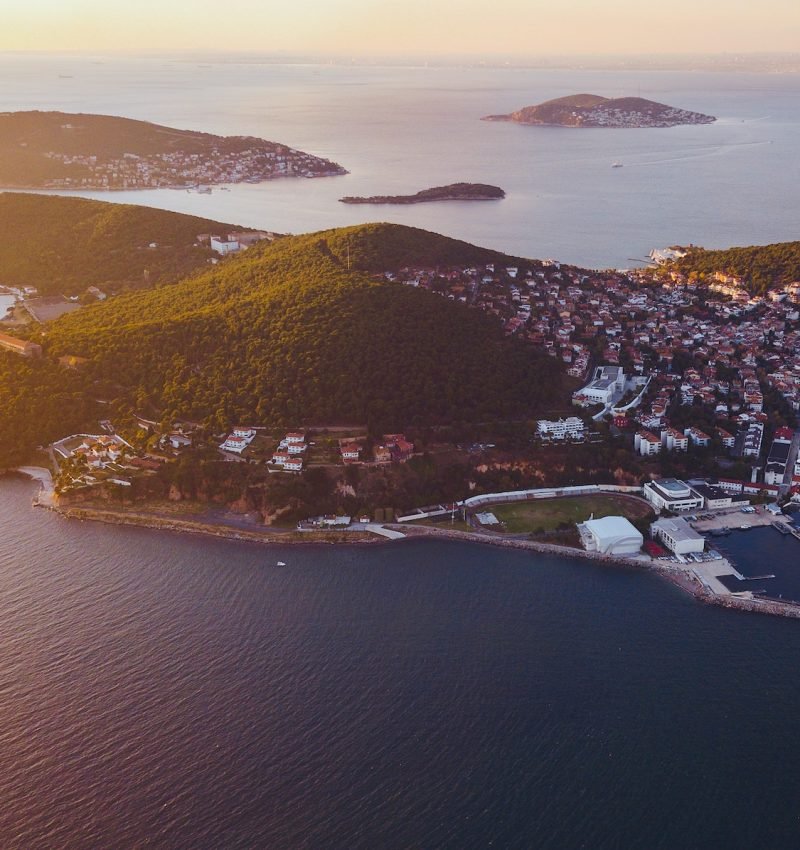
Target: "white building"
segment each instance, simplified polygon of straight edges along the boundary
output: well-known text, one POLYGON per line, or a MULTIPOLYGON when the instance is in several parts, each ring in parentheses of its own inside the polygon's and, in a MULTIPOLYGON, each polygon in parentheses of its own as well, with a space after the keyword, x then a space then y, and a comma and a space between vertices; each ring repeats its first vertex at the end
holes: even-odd
POLYGON ((636 433, 634 440, 635 451, 642 456, 649 456, 659 454, 662 446, 661 441, 658 437, 649 431, 643 430, 636 433))
POLYGON ((225 256, 239 251, 241 246, 238 240, 219 236, 212 235, 210 238, 210 245, 211 249, 220 255, 225 256))
POLYGON ((610 404, 616 396, 623 394, 625 389, 625 373, 621 367, 610 365, 596 367, 592 380, 584 387, 573 394, 573 402, 579 404, 610 404))
POLYGON ((758 457, 761 451, 764 429, 764 425, 759 422, 752 422, 749 426, 744 438, 744 442, 742 452, 742 457, 758 457))
POLYGON ((653 506, 657 513, 666 510, 677 513, 696 510, 703 507, 703 498, 695 493, 690 486, 682 481, 670 478, 645 483, 643 487, 643 495, 653 506))
POLYGON ((544 440, 562 440, 566 439, 577 440, 583 440, 585 437, 585 423, 578 417, 573 416, 565 419, 553 420, 540 420, 537 424, 537 436, 544 440))
POLYGON ((256 435, 255 429, 249 428, 242 426, 237 426, 233 428, 232 433, 228 435, 220 447, 224 451, 240 454, 251 444, 256 435))
POLYGON ((709 446, 711 442, 711 437, 700 429, 692 426, 685 429, 684 433, 691 443, 696 446, 703 448, 709 446))
POLYGON ((687 451, 690 437, 676 429, 669 427, 661 431, 661 439, 662 445, 668 452, 677 451, 687 451))
POLYGON ((705 547, 705 539, 697 532, 682 518, 663 518, 651 524, 651 536, 662 543, 672 552, 679 555, 703 552, 705 547))
POLYGON ((589 551, 612 555, 631 555, 639 553, 644 541, 643 536, 626 518, 618 516, 610 516, 599 519, 592 519, 578 525, 578 529, 585 547, 589 551))

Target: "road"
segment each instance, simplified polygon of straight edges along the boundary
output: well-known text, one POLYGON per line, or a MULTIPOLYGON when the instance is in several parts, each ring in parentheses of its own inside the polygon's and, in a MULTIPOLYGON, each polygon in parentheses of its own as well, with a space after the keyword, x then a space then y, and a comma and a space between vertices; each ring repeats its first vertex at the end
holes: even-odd
POLYGON ((793 475, 795 466, 800 450, 800 428, 794 434, 792 442, 790 446, 783 482, 780 487, 780 495, 786 495, 791 488, 793 475))

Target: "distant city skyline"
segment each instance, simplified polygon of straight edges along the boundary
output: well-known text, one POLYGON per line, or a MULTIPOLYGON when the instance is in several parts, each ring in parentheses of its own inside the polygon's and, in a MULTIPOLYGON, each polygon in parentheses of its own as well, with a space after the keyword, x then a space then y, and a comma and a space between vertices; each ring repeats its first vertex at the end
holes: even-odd
POLYGON ((639 0, 521 0, 499 0, 487 6, 484 0, 297 0, 294 4, 265 0, 171 0, 4 0, 0 50, 89 51, 204 50, 314 53, 360 56, 391 55, 505 55, 531 59, 544 56, 564 55, 792 52, 800 45, 800 5, 794 0, 765 0, 757 5, 748 0, 685 0, 643 3, 639 0))

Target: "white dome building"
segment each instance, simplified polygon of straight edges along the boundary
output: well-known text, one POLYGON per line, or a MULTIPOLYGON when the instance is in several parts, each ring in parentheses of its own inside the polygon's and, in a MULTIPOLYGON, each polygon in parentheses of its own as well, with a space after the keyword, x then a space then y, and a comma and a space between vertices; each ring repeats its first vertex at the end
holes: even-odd
POLYGON ((619 516, 611 516, 598 519, 592 519, 578 525, 579 531, 586 550, 611 555, 629 555, 638 554, 644 543, 643 535, 626 518, 619 516))

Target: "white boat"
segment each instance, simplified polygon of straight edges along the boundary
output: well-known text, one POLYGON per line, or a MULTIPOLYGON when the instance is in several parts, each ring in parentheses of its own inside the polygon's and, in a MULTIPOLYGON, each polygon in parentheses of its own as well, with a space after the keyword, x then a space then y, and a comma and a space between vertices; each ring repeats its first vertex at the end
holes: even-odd
POLYGON ((623 167, 623 164, 620 162, 614 162, 611 167, 614 168, 619 168, 623 167))
POLYGON ((276 565, 276 566, 281 567, 287 566, 286 565, 286 563, 282 561, 278 561, 276 565))

